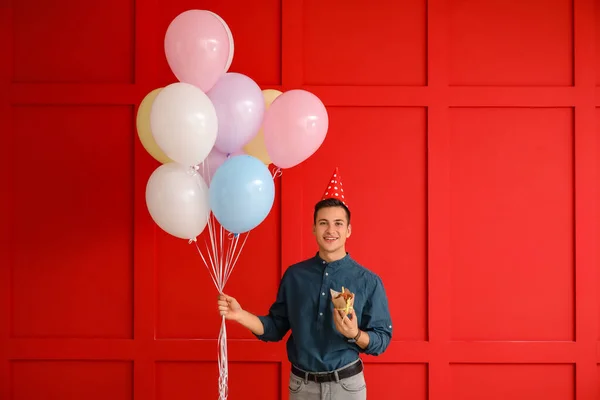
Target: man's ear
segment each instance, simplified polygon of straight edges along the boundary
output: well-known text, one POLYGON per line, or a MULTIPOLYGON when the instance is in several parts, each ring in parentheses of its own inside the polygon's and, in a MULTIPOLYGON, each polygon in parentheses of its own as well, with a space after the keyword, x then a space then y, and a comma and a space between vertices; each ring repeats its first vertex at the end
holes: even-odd
POLYGON ((348 232, 347 237, 350 237, 352 230, 352 226, 350 225, 348 225, 348 232))

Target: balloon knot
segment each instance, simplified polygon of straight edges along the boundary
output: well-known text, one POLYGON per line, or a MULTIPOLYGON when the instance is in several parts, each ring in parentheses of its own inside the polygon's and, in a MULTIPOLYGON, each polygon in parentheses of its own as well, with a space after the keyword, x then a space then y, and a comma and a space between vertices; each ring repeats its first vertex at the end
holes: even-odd
POLYGON ((187 174, 191 176, 193 176, 198 175, 200 167, 199 165, 192 165, 194 166, 189 166, 191 167, 187 170, 187 174))
POLYGON ((227 153, 226 157, 229 158, 231 155, 231 153, 227 153))
POLYGON ((197 240, 195 237, 190 239, 189 238, 188 244, 191 244, 192 242, 196 242, 197 240))

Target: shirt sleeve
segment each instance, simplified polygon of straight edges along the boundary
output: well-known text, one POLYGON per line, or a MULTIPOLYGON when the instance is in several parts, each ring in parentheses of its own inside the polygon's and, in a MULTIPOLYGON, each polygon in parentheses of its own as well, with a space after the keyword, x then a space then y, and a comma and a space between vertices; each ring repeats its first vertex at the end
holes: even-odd
POLYGON ((257 316, 263 325, 264 331, 263 335, 255 335, 259 340, 267 342, 276 342, 282 340, 290 328, 287 311, 286 292, 286 279, 287 271, 285 272, 279 285, 277 296, 275 301, 271 306, 267 315, 265 316, 257 316))
POLYGON ((380 277, 375 277, 375 283, 373 291, 366 304, 362 314, 360 329, 366 332, 369 336, 369 343, 366 349, 358 349, 363 353, 376 356, 382 354, 388 347, 392 337, 392 324, 389 310, 388 301, 383 283, 380 277))

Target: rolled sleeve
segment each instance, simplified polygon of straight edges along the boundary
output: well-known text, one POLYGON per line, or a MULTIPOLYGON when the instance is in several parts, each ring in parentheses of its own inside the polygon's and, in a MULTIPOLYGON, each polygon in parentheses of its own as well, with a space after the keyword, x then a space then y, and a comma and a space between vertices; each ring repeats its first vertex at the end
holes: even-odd
POLYGON ((290 328, 287 311, 285 283, 285 274, 280 283, 276 300, 269 309, 268 315, 264 316, 257 316, 263 325, 264 333, 261 335, 255 335, 259 340, 267 342, 276 342, 282 340, 290 328))
POLYGON ((366 349, 360 349, 363 353, 376 356, 382 354, 388 347, 392 338, 392 324, 387 297, 382 280, 376 276, 374 288, 367 302, 362 314, 361 324, 360 329, 366 332, 369 336, 369 343, 366 349))

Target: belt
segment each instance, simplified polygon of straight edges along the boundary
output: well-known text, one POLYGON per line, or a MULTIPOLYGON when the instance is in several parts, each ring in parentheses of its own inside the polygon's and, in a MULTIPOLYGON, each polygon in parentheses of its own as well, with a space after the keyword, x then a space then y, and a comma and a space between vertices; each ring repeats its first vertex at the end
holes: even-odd
POLYGON ((312 382, 320 383, 336 381, 336 373, 337 371, 337 379, 341 380, 342 379, 351 377, 363 371, 363 364, 361 360, 349 366, 336 371, 336 372, 312 373, 303 371, 293 365, 292 366, 292 373, 301 379, 305 379, 312 382))

